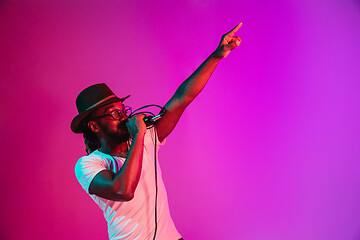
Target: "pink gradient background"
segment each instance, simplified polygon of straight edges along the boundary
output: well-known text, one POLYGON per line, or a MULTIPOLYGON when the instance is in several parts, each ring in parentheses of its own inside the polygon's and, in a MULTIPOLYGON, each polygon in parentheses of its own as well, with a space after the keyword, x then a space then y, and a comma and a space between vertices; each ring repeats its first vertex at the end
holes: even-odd
POLYGON ((5 1, 0 2, 0 36, 1 118, 2 148, 0 240, 29 239, 107 239, 106 223, 100 210, 81 188, 74 175, 74 164, 84 153, 82 136, 71 133, 69 125, 76 113, 75 98, 82 89, 94 83, 106 82, 118 96, 132 95, 127 103, 135 108, 152 103, 164 105, 182 81, 187 78, 216 47, 222 35, 241 21, 243 25, 238 34, 243 40, 242 45, 221 62, 204 90, 188 109, 160 152, 160 159, 172 214, 175 223, 185 240, 197 239, 294 240, 360 240, 360 57, 360 3, 354 0, 302 1, 224 1, 216 0, 155 1, 56 1, 5 1))

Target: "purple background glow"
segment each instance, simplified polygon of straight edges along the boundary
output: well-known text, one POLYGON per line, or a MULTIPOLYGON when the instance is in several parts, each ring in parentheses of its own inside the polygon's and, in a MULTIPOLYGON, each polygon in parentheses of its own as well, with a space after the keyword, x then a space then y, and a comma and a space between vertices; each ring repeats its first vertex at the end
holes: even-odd
POLYGON ((360 239, 360 82, 360 4, 357 0, 251 1, 190 0, 180 1, 55 1, 5 1, 0 1, 0 86, 2 90, 0 105, 3 112, 0 121, 2 137, 1 206, 0 239, 107 239, 106 223, 100 210, 81 188, 74 175, 74 164, 84 153, 82 136, 71 133, 69 125, 76 113, 75 98, 82 89, 94 83, 106 82, 118 96, 133 95, 126 103, 136 108, 151 103, 164 105, 182 81, 187 78, 216 47, 222 35, 238 23, 244 22, 238 34, 244 42, 220 64, 205 89, 186 111, 178 125, 160 152, 160 160, 167 189, 172 216, 178 229, 185 239, 318 240, 360 239))

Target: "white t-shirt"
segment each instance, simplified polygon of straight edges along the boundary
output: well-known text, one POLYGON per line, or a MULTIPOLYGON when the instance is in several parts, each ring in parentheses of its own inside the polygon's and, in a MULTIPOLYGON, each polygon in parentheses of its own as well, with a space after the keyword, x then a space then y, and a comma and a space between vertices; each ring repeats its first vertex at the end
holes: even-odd
MULTIPOLYGON (((97 150, 86 156, 79 159, 75 167, 75 174, 80 184, 83 188, 102 210, 108 225, 109 240, 118 240, 122 239, 131 240, 142 240, 153 239, 155 228, 155 178, 154 151, 155 129, 153 128, 145 133, 144 145, 142 169, 139 182, 132 200, 126 202, 114 201, 102 198, 93 194, 89 194, 89 187, 92 180, 99 172, 106 169, 116 173, 120 170, 126 158, 108 155, 97 150)), ((157 199, 157 227, 156 240, 176 240, 182 238, 174 224, 170 215, 166 191, 162 178, 161 171, 157 160, 158 201, 157 199)), ((162 143, 157 138, 157 150, 162 143)))

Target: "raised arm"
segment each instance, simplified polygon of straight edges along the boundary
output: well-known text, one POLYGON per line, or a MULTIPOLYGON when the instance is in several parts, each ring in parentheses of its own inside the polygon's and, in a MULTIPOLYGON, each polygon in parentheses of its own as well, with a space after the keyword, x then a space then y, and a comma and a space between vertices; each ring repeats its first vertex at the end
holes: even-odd
POLYGON ((222 36, 221 40, 216 50, 197 68, 195 72, 180 85, 170 100, 166 103, 163 117, 156 123, 156 128, 160 142, 167 137, 172 132, 185 109, 196 97, 203 89, 221 59, 225 58, 233 50, 240 45, 241 41, 240 37, 234 35, 242 25, 242 22, 230 31, 222 36))

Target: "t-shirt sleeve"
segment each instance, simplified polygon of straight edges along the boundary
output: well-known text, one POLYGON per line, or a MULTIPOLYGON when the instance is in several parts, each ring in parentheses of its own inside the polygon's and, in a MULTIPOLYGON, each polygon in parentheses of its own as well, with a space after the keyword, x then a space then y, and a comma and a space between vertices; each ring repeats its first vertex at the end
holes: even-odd
POLYGON ((159 147, 165 144, 166 142, 166 138, 161 142, 159 141, 157 132, 156 131, 155 127, 154 127, 150 129, 149 128, 149 133, 147 137, 149 137, 144 141, 147 142, 145 141, 151 142, 154 146, 155 144, 155 140, 156 142, 158 147, 159 147))
POLYGON ((107 163, 104 159, 98 158, 94 158, 87 156, 83 156, 85 157, 80 158, 76 164, 75 167, 75 174, 77 179, 84 190, 88 193, 89 193, 89 188, 90 184, 93 179, 99 172, 103 170, 107 170, 107 163))

